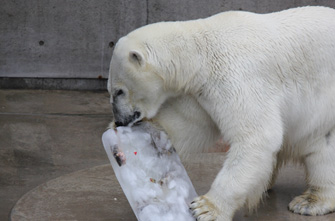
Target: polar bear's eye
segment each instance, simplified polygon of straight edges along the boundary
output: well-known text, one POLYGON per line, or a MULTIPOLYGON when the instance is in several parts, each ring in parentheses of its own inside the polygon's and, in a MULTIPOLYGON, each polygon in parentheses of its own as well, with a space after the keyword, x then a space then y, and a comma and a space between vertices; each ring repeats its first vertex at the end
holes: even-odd
POLYGON ((116 97, 124 94, 123 90, 121 89, 120 89, 116 91, 114 95, 116 97))
POLYGON ((123 93, 124 95, 123 89, 122 91, 121 89, 117 91, 116 94, 118 96, 122 95, 123 93))

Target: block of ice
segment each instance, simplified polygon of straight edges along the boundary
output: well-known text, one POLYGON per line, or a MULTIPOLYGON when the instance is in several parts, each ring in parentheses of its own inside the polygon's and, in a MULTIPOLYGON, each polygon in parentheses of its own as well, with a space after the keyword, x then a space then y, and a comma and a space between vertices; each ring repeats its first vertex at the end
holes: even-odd
POLYGON ((136 216, 139 221, 174 221, 178 220, 188 221, 195 220, 192 216, 189 210, 189 204, 197 195, 191 182, 175 150, 171 144, 166 133, 158 129, 147 122, 131 127, 118 127, 116 130, 110 129, 105 132, 102 137, 103 144, 116 176, 136 216))

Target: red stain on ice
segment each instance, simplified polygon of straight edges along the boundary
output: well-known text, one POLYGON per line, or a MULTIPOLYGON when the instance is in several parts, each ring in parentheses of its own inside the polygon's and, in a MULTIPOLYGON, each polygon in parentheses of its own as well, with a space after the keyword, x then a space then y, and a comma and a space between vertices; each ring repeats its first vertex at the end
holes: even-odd
POLYGON ((137 155, 137 152, 134 152, 135 155, 137 155))

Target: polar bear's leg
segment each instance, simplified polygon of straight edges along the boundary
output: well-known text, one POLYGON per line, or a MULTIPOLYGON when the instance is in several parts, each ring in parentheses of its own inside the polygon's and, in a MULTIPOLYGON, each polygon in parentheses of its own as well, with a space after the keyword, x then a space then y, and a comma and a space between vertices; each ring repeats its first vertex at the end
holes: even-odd
POLYGON ((272 174, 269 184, 267 188, 267 190, 270 190, 274 185, 277 179, 279 172, 282 167, 284 162, 283 163, 283 159, 279 156, 278 155, 280 154, 277 155, 276 164, 272 173, 272 174))
POLYGON ((310 154, 306 156, 305 160, 304 160, 307 171, 307 180, 309 188, 301 195, 294 198, 289 204, 289 208, 292 212, 305 215, 323 215, 335 211, 335 129, 328 133, 320 139, 318 141, 315 145, 315 151, 310 154))
POLYGON ((270 133, 257 133, 248 139, 242 142, 232 143, 223 167, 214 181, 209 192, 203 196, 198 197, 192 202, 191 207, 193 214, 199 221, 210 220, 217 220, 222 221, 231 220, 236 210, 246 204, 250 207, 256 206, 267 188, 270 181, 273 170, 276 165, 276 157, 281 145, 282 139, 281 129, 273 131, 279 131, 269 136, 270 133))

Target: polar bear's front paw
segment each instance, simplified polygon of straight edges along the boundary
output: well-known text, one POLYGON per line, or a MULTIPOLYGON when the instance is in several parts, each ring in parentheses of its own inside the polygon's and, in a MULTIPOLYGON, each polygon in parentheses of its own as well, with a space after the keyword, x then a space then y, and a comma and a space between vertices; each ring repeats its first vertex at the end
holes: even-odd
POLYGON ((196 221, 214 221, 216 220, 218 215, 218 211, 214 204, 205 196, 199 196, 201 197, 197 197, 191 204, 190 208, 192 211, 193 216, 198 220, 196 221))
POLYGON ((314 216, 319 215, 323 215, 334 211, 335 207, 335 203, 334 200, 324 199, 319 198, 316 194, 310 193, 303 193, 305 194, 296 197, 291 201, 288 207, 292 212, 297 213, 303 215, 309 215, 314 216))

